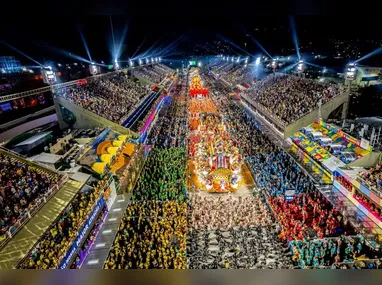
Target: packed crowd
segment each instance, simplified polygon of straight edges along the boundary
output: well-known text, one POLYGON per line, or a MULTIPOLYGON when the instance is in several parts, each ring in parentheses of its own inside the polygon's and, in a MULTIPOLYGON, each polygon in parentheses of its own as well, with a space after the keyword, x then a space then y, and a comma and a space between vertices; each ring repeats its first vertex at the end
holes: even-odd
POLYGON ((246 196, 219 196, 221 197, 194 195, 191 200, 192 204, 192 216, 191 216, 193 228, 198 230, 201 229, 214 230, 223 228, 228 230, 236 226, 248 227, 253 226, 267 226, 272 224, 265 205, 259 197, 250 195, 246 196))
POLYGON ((137 108, 142 98, 149 93, 147 89, 136 82, 130 77, 122 72, 118 73, 108 77, 100 77, 91 81, 88 84, 80 86, 67 88, 60 91, 59 95, 60 95, 89 111, 118 124, 123 122, 130 113, 137 108))
POLYGON ((286 190, 294 189, 296 194, 305 193, 310 193, 314 191, 313 183, 310 180, 302 171, 295 161, 284 151, 273 145, 268 152, 259 153, 258 155, 248 157, 248 161, 255 175, 255 178, 258 184, 267 195, 274 196, 284 195, 286 190))
POLYGON ((227 119, 226 124, 235 139, 236 143, 242 152, 247 156, 252 156, 256 154, 264 152, 267 153, 274 147, 267 137, 265 137, 257 127, 255 123, 251 117, 240 107, 235 103, 229 99, 222 97, 213 99, 221 114, 227 119))
POLYGON ((252 80, 254 76, 254 72, 252 68, 251 67, 239 66, 239 68, 237 68, 229 73, 225 76, 224 75, 224 80, 228 82, 232 86, 252 80))
POLYGON ((321 99, 323 104, 340 94, 339 85, 321 83, 311 80, 287 75, 271 74, 264 79, 258 82, 250 89, 243 91, 243 94, 248 98, 263 105, 276 117, 288 124, 292 123, 317 108, 317 104, 321 99))
POLYGON ((187 142, 187 136, 188 124, 187 120, 188 104, 188 96, 185 96, 186 92, 180 83, 175 93, 172 97, 169 106, 164 106, 160 112, 158 118, 158 122, 153 128, 150 134, 149 139, 149 145, 155 145, 161 147, 185 147, 187 142))
POLYGON ((342 225, 342 216, 335 210, 333 208, 329 201, 318 192, 314 192, 309 194, 300 194, 295 196, 293 200, 289 201, 285 200, 284 196, 272 197, 267 197, 268 201, 282 228, 280 235, 281 240, 301 240, 307 238, 317 237, 320 238, 333 236, 337 236, 343 233, 348 234, 342 225))
POLYGON ((370 198, 369 198, 364 195, 360 193, 357 192, 353 194, 353 197, 365 207, 376 217, 380 220, 382 221, 382 216, 381 209, 379 205, 377 205, 370 200, 370 198))
POLYGON ((277 237, 272 226, 250 226, 248 227, 236 226, 230 229, 202 230, 189 230, 187 246, 187 262, 189 265, 188 269, 217 269, 221 268, 232 269, 285 269, 292 268, 293 266, 289 251, 277 237))
POLYGON ((29 165, 19 160, 5 154, 0 153, 0 243, 6 236, 6 232, 10 230, 12 232, 19 226, 20 220, 26 213, 41 204, 43 199, 53 187, 57 187, 59 176, 55 174, 47 172, 43 170, 29 165))
MULTIPOLYGON (((342 235, 342 236, 335 238, 325 238, 323 239, 291 241, 290 245, 292 249, 294 262, 301 268, 314 267, 314 268, 323 267, 330 267, 334 268, 338 264, 342 263, 350 265, 351 269, 356 269, 357 265, 353 263, 358 259, 381 259, 381 254, 369 247, 365 242, 363 236, 358 236, 347 237, 342 235)), ((374 268, 374 264, 372 266, 368 268, 374 268)), ((378 267, 382 264, 379 262, 378 267)))
POLYGON ((101 212, 94 223, 94 224, 88 236, 77 254, 75 259, 71 266, 70 265, 70 269, 77 269, 81 268, 82 265, 94 242, 98 234, 99 234, 100 228, 108 212, 107 208, 105 206, 102 212, 101 210, 101 212))
POLYGON ((191 114, 204 113, 217 113, 217 111, 216 107, 214 103, 211 99, 207 98, 199 100, 200 99, 191 99, 189 103, 189 110, 191 114))
POLYGON ((186 176, 186 152, 185 148, 153 148, 147 158, 141 175, 133 195, 133 200, 137 200, 141 201, 154 199, 162 201, 171 200, 175 200, 181 202, 185 201, 187 197, 186 194, 185 180, 186 176))
POLYGON ((215 74, 223 75, 230 71, 230 70, 234 68, 234 67, 233 63, 227 62, 229 63, 224 63, 220 65, 214 66, 216 67, 211 68, 215 74))
POLYGON ((128 207, 124 216, 118 232, 104 267, 106 269, 186 269, 186 245, 187 223, 186 215, 187 211, 187 204, 174 201, 153 201, 132 202, 128 207))
POLYGON ((57 269, 65 255, 72 245, 78 233, 78 231, 87 220, 95 203, 105 189, 106 180, 100 180, 94 187, 87 190, 79 192, 67 208, 56 220, 50 227, 38 243, 19 267, 23 269, 57 269))
POLYGON ((140 77, 152 82, 156 84, 159 84, 165 77, 168 72, 163 69, 163 68, 158 67, 157 68, 155 64, 153 67, 149 66, 144 66, 136 68, 131 71, 134 76, 140 77))
POLYGON ((171 74, 175 71, 169 67, 161 63, 155 65, 153 65, 153 68, 157 70, 161 73, 166 74, 171 74))
POLYGON ((369 171, 365 171, 360 174, 361 178, 370 186, 376 188, 378 192, 382 193, 382 164, 377 164, 373 169, 372 167, 369 171))

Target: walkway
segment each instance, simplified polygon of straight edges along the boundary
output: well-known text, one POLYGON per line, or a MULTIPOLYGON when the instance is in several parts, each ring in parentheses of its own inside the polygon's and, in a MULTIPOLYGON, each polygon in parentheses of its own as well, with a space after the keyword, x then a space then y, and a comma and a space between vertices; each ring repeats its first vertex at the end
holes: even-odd
POLYGON ((139 119, 144 113, 146 109, 150 107, 152 103, 158 96, 160 92, 153 92, 152 94, 147 97, 139 107, 122 123, 122 126, 126 128, 131 128, 139 119))
POLYGON ((99 233, 94 242, 93 245, 82 266, 81 269, 102 269, 104 264, 106 260, 119 228, 122 218, 129 203, 130 202, 131 194, 124 194, 117 196, 109 211, 105 220, 99 231, 99 233))
POLYGON ((63 186, 41 209, 17 234, 15 237, 10 240, 0 252, 0 269, 14 269, 23 258, 25 257, 40 238, 66 207, 83 185, 83 182, 79 182, 69 179, 63 186))

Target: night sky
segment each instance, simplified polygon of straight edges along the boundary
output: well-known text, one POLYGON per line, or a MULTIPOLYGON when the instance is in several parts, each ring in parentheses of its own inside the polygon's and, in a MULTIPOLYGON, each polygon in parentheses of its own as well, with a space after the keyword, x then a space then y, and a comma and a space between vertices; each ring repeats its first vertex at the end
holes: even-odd
MULTIPOLYGON (((211 15, 207 13, 194 13, 190 10, 173 14, 172 13, 154 14, 150 11, 145 16, 112 15, 115 40, 117 47, 124 31, 127 27, 126 36, 122 45, 120 60, 128 60, 134 53, 138 55, 155 45, 153 50, 159 52, 160 48, 164 49, 176 40, 177 44, 167 51, 164 57, 180 58, 184 56, 203 54, 217 54, 220 50, 214 50, 214 41, 224 42, 224 39, 230 39, 232 50, 238 54, 245 56, 244 49, 252 55, 261 51, 248 35, 251 35, 264 46, 267 51, 273 55, 278 54, 289 54, 288 49, 294 48, 290 26, 290 20, 288 16, 257 16, 256 13, 251 17, 240 14, 223 16, 211 15)), ((89 48, 92 59, 98 61, 112 62, 113 43, 111 33, 110 19, 108 15, 99 16, 51 16, 39 18, 29 16, 13 19, 6 17, 0 19, 1 28, 0 40, 9 43, 39 62, 50 61, 68 63, 76 61, 68 56, 68 52, 88 59, 80 34, 82 32, 89 48)), ((298 16, 294 16, 297 35, 300 45, 310 46, 303 51, 327 54, 333 53, 332 39, 355 40, 364 54, 373 50, 381 44, 369 43, 365 40, 382 40, 382 35, 377 18, 369 18, 364 26, 356 24, 349 26, 344 25, 349 17, 341 16, 298 16)), ((15 55, 24 64, 32 64, 28 59, 16 53, 4 44, 0 44, 0 55, 15 55)))

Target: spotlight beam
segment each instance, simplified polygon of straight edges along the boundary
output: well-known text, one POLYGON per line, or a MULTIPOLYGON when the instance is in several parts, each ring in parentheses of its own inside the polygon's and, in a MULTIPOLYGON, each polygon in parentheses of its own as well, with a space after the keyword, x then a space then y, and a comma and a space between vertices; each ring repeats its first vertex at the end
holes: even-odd
MULTIPOLYGON (((113 28, 112 19, 111 15, 109 15, 110 22, 112 35, 113 45, 114 47, 113 52, 114 50, 113 55, 116 55, 116 47, 115 43, 114 32, 113 28)), ((115 57, 114 58, 115 60, 115 57)))
POLYGON ((253 57, 253 55, 252 55, 245 50, 243 49, 239 46, 227 38, 219 34, 218 33, 217 37, 223 40, 228 43, 232 46, 248 55, 249 56, 253 57))
POLYGON ((382 52, 382 47, 381 47, 377 49, 362 57, 355 61, 354 63, 357 63, 361 61, 371 57, 377 54, 382 52))
POLYGON ((151 50, 152 51, 155 46, 157 46, 160 41, 158 39, 152 46, 142 53, 135 57, 138 58, 144 58, 148 57, 148 55, 151 51, 151 54, 149 55, 153 55, 152 54, 151 50))
POLYGON ((267 56, 273 60, 273 58, 260 43, 250 34, 249 35, 250 39, 254 42, 252 43, 255 43, 267 56))
POLYGON ((295 26, 294 19, 293 17, 289 17, 290 28, 292 33, 293 42, 295 46, 296 52, 299 60, 301 58, 300 51, 299 53, 298 41, 297 34, 295 26))
POLYGON ((322 66, 311 63, 307 62, 303 62, 306 64, 311 66, 316 67, 320 69, 325 68, 322 66))
POLYGON ((136 59, 134 57, 139 50, 146 40, 148 38, 145 37, 144 39, 138 47, 134 53, 131 57, 132 59, 136 59))
POLYGON ((45 46, 49 49, 59 54, 61 54, 67 57, 83 62, 90 64, 93 62, 88 60, 87 59, 80 56, 74 54, 69 51, 62 49, 57 48, 52 46, 45 46))
POLYGON ((286 72, 290 70, 291 70, 298 65, 298 61, 297 63, 295 63, 285 67, 281 70, 280 69, 280 73, 286 72))
POLYGON ((0 41, 0 43, 2 43, 11 49, 15 51, 25 57, 37 64, 41 67, 45 67, 43 65, 34 59, 27 55, 21 51, 17 49, 17 48, 6 42, 0 41))
POLYGON ((90 62, 92 62, 92 60, 88 46, 85 38, 80 26, 78 24, 77 29, 79 31, 81 39, 85 48, 87 54, 90 62))
POLYGON ((183 38, 184 35, 179 36, 175 41, 174 41, 164 48, 163 51, 159 52, 158 55, 159 56, 165 56, 177 46, 182 38, 183 38))
POLYGON ((119 43, 116 51, 114 52, 116 52, 114 56, 114 59, 118 59, 121 55, 121 51, 123 43, 125 39, 128 29, 128 25, 126 24, 124 27, 119 43))

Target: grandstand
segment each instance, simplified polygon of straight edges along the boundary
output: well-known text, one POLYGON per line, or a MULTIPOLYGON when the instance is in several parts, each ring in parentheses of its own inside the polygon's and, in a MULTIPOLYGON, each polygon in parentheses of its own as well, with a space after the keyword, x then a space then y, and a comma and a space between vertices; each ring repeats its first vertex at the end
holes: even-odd
MULTIPOLYGON (((97 21, 98 33, 89 35, 90 24, 81 34, 83 54, 65 53, 68 63, 52 56, 58 49, 44 55, 44 63, 33 60, 37 66, 25 65, 12 72, 29 73, 41 87, 33 90, 25 89, 8 75, 0 83, 0 263, 0 269, 319 269, 382 269, 382 162, 379 105, 372 110, 377 117, 357 118, 358 97, 363 95, 353 87, 363 84, 361 57, 357 52, 358 61, 347 63, 344 75, 322 65, 324 56, 330 62, 334 56, 316 54, 315 47, 297 39, 297 32, 290 22, 297 54, 288 55, 290 48, 275 46, 283 40, 273 42, 272 52, 278 50, 280 55, 271 55, 251 34, 260 35, 264 29, 251 27, 246 37, 253 42, 243 47, 219 35, 212 45, 204 45, 190 32, 173 41, 169 40, 177 33, 151 30, 138 47, 130 46, 140 40, 131 38, 128 51, 124 49, 122 21, 106 18, 113 46, 94 50, 95 39, 102 38, 104 21, 97 21), (188 49, 195 43, 195 54, 179 52, 173 49, 188 49), (32 75, 30 68, 41 70, 42 75, 32 75), (8 94, 12 87, 20 93, 8 94), (163 38, 153 40, 158 32, 163 38), (335 81, 328 77, 336 73, 335 81)), ((22 51, 30 62, 36 51, 22 51)), ((72 26, 70 21, 61 24, 69 30, 72 26)), ((136 37, 137 33, 129 31, 129 36, 136 37)), ((65 48, 67 39, 60 39, 65 48)), ((377 74, 368 80, 377 81, 377 74)))
POLYGON ((22 258, 22 253, 29 249, 30 244, 36 237, 37 232, 32 229, 41 229, 45 226, 49 226, 55 212, 56 208, 49 207, 59 201, 65 201, 76 188, 76 184, 71 186, 71 181, 66 182, 68 177, 29 161, 17 155, 1 149, 0 152, 2 180, 1 211, 1 222, 2 220, 1 235, 0 268, 14 268, 17 264, 18 258, 22 258), (50 211, 51 214, 47 216, 41 215, 42 211, 50 211), (35 227, 37 221, 39 221, 38 227, 35 227), (30 236, 31 230, 35 236, 30 236))

